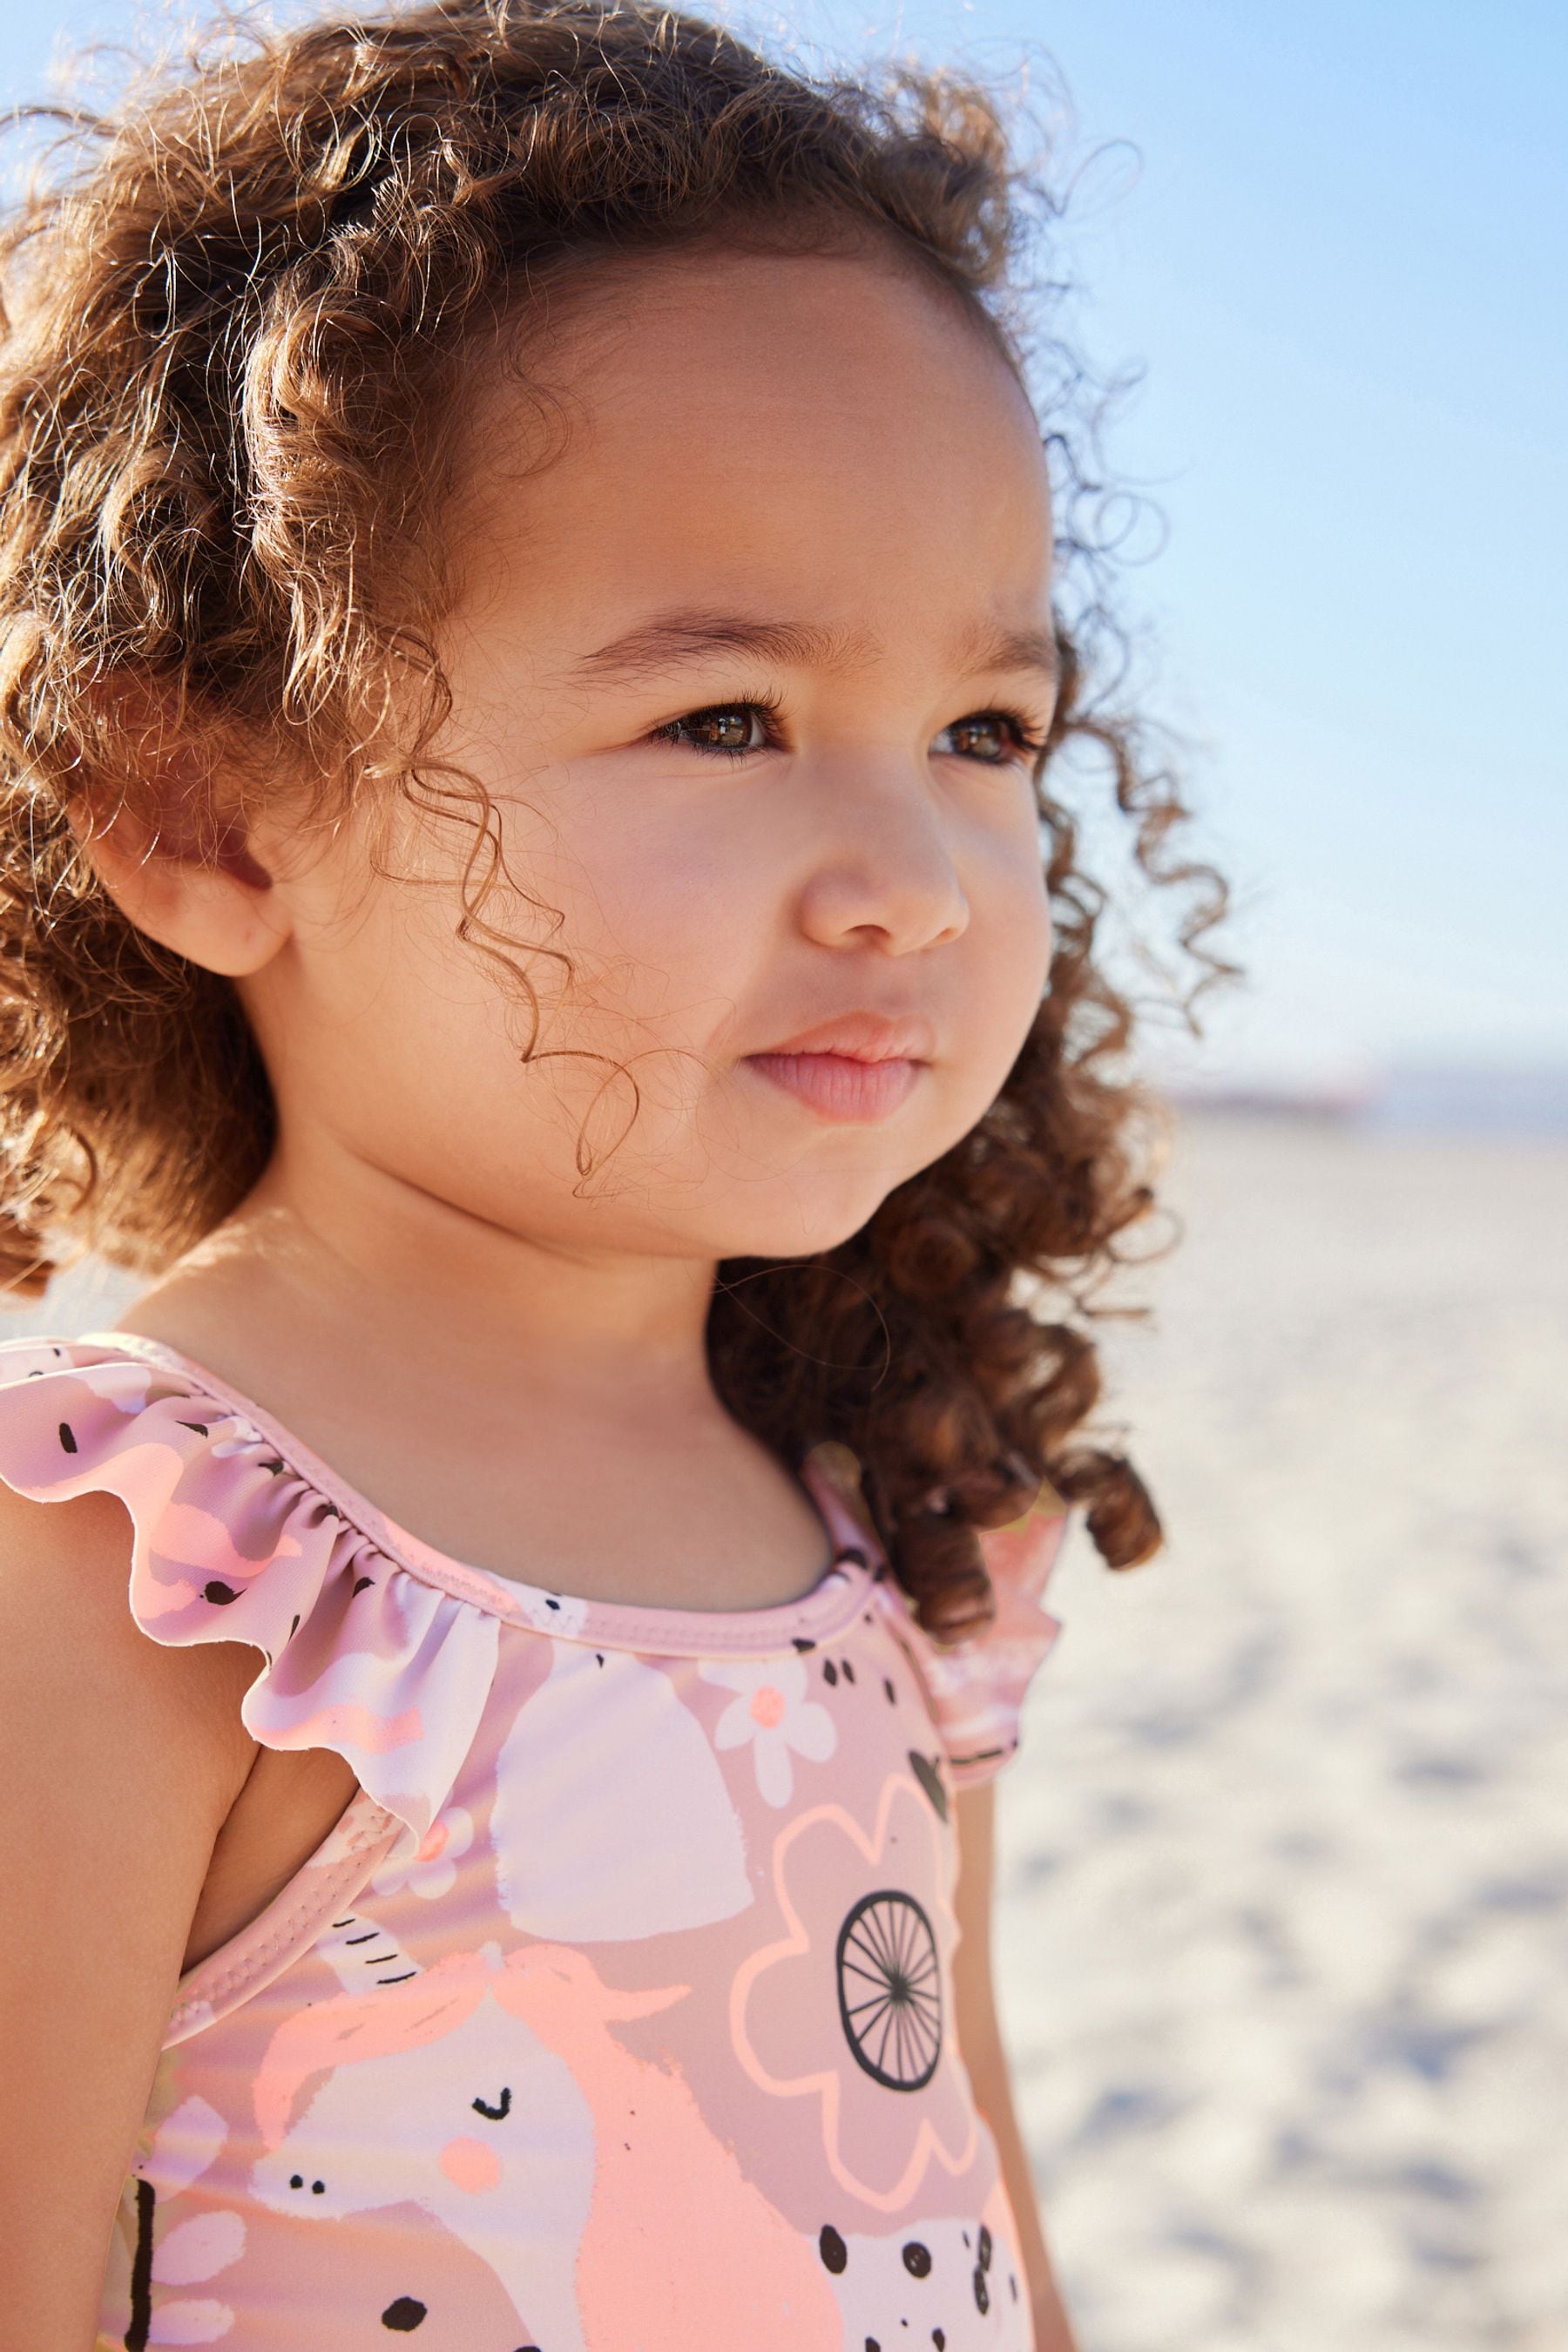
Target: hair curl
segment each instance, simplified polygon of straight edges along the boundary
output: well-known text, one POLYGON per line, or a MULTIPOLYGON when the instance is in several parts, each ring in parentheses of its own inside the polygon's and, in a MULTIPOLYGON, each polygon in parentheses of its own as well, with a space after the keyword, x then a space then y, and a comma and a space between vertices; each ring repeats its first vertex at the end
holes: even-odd
MULTIPOLYGON (((447 0, 445 5, 262 32, 231 21, 181 67, 147 75, 106 111, 63 114, 58 145, 0 236, 0 1286, 36 1296, 74 1244, 142 1273, 162 1269, 230 1213, 259 1176, 275 1141, 270 1085, 231 984, 150 940, 121 916, 81 853, 67 812, 145 792, 167 732, 247 747, 237 822, 268 772, 312 775, 322 808, 392 789, 473 827, 460 886, 459 934, 516 971, 483 908, 506 869, 485 793, 426 756, 447 707, 430 628, 443 592, 437 520, 456 378, 477 338, 605 261, 717 238, 795 250, 876 245, 943 287, 1023 375, 1029 365, 1031 213, 1058 208, 1014 153, 997 101, 971 79, 899 68, 876 81, 811 78, 765 58, 715 25, 635 0, 447 0)), ((1048 786, 1063 752, 1087 745, 1108 772, 1145 879, 1185 887, 1178 940, 1198 973, 1183 1010, 1226 965, 1200 942, 1224 908, 1219 877, 1173 856, 1167 836, 1187 813, 1138 724, 1090 692, 1090 669, 1117 635, 1102 605, 1093 425, 1068 429, 1078 371, 1053 341, 1062 412, 1047 438, 1066 494, 1057 616, 1064 693, 1037 776, 1055 938, 1047 995, 995 1104, 960 1144, 893 1192, 853 1238, 814 1257, 721 1265, 707 1330, 715 1384, 732 1413, 790 1461, 833 1439, 859 1457, 868 1507, 926 1626, 946 1640, 976 1630, 994 1607, 974 1530, 1016 1517, 1048 1479, 1115 1567, 1143 1559, 1161 1541, 1152 1502, 1127 1460, 1076 1436, 1099 1398, 1092 1297, 1152 1202, 1150 1099, 1126 1070, 1134 1014, 1096 942, 1107 895, 1082 867, 1076 821, 1048 786)), ((198 829, 213 849, 223 824, 196 791, 198 829)))

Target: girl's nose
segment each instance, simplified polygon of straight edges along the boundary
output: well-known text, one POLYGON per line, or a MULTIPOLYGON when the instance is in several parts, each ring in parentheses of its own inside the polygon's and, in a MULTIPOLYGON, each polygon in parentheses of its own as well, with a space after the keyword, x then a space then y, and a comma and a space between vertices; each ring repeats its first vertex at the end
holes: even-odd
POLYGON ((825 783, 809 873, 802 891, 799 912, 802 929, 816 942, 829 946, 861 943, 900 955, 953 941, 966 930, 971 912, 939 809, 923 780, 859 769, 855 774, 838 773, 825 783))

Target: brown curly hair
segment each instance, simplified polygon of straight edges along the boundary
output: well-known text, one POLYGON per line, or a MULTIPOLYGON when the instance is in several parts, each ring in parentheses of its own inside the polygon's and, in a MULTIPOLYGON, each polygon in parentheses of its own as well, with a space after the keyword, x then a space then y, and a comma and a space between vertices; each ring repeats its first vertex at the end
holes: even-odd
MULTIPOLYGON (((715 238, 791 251, 877 246, 945 289, 1023 377, 1030 363, 1032 216, 1058 207, 1014 154, 1004 109, 975 81, 899 67, 876 79, 814 79, 765 58, 715 25, 637 0, 448 0, 278 32, 230 19, 190 58, 147 73, 104 111, 51 110, 58 142, 0 237, 0 1284, 26 1297, 85 1246, 141 1273, 160 1270, 228 1215, 258 1178, 275 1140, 270 1085, 231 984, 140 934, 100 886, 68 817, 146 788, 150 727, 247 747, 237 822, 268 774, 310 775, 321 808, 392 792, 468 826, 458 934, 521 977, 483 909, 506 868, 488 796, 429 753, 447 702, 430 631, 444 592, 437 525, 457 377, 479 338, 606 260, 715 238)), ((1049 341, 1058 380, 1048 446, 1066 492, 1057 613, 1064 692, 1037 775, 1055 940, 1047 995, 996 1103, 959 1145, 893 1192, 853 1238, 814 1257, 721 1265, 707 1330, 715 1386, 735 1417, 790 1462, 833 1440, 859 1458, 866 1504, 925 1625, 944 1640, 976 1631, 994 1607, 974 1529, 1016 1517, 1047 1479, 1115 1567, 1143 1559, 1161 1541, 1152 1505, 1126 1459, 1074 1436, 1098 1402, 1093 1296, 1153 1201, 1154 1107, 1126 1067, 1134 1013, 1096 947, 1107 895, 1081 866, 1076 822, 1047 785, 1064 751, 1087 748, 1109 776, 1144 879, 1183 888, 1177 936, 1201 989, 1228 966, 1200 942, 1225 903, 1214 870, 1174 857, 1166 837, 1187 812, 1139 723, 1091 694, 1090 669, 1118 634, 1106 617, 1093 424, 1069 431, 1072 387, 1089 380, 1049 341)), ((208 845, 237 819, 200 804, 208 845)))

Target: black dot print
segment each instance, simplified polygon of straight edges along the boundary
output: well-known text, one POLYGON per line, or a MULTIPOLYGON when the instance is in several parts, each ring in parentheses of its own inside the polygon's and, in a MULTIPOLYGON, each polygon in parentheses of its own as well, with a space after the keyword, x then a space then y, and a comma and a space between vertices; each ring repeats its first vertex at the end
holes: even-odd
POLYGON ((797 1653, 803 1654, 811 1651, 817 1645, 813 1638, 793 1637, 792 1645, 797 1653))
POLYGON ((841 2274, 847 2267, 847 2251, 842 2237, 832 2224, 824 2225, 819 2236, 819 2252, 825 2267, 833 2274, 841 2274))
POLYGON ((836 1685, 838 1680, 838 1671, 833 1661, 829 1659, 824 1661, 823 1668, 824 1679, 830 1685, 836 1685))
POLYGON ((225 1606, 233 1601, 237 1596, 236 1590, 221 1580, 212 1580, 204 1586, 204 1597, 210 1602, 225 1606))
POLYGON ((79 1450, 73 1430, 68 1423, 62 1422, 58 1426, 58 1438, 62 1449, 68 1454, 75 1454, 79 1450))
POLYGON ((374 1579, 367 1574, 360 1577, 353 1584, 351 1598, 355 1596, 367 1587, 373 1584, 374 1579))
POLYGON ((845 1680, 852 1685, 857 1681, 852 1662, 847 1658, 842 1661, 842 1671, 845 1680))
POLYGON ((931 2268, 931 2257, 929 2250, 921 2242, 912 2241, 906 2243, 901 2250, 902 2261, 907 2271, 915 2278, 925 2278, 930 2274, 931 2268))
POLYGON ((890 1677, 884 1676, 883 1686, 887 1700, 889 1705, 897 1705, 897 1694, 895 1686, 890 1677))
POLYGON ((982 2223, 979 2230, 977 2252, 979 2265, 982 2270, 989 2271, 993 2258, 993 2241, 988 2226, 982 2223))
POLYGON ((984 2271, 977 2264, 973 2274, 973 2295, 977 2309, 983 2316, 988 2313, 990 2301, 988 2286, 984 2271))
POLYGON ((290 2177, 289 2187, 294 2189, 303 2189, 304 2184, 302 2176, 296 2174, 290 2177))
POLYGON ((940 2327, 932 2329, 931 2339, 936 2352, 945 2352, 945 2346, 946 2342, 945 2332, 940 2327))
POLYGON ((381 2315, 383 2327, 394 2332, 412 2332, 421 2326, 426 2315, 426 2305, 409 2295, 401 2295, 387 2306, 381 2315))
POLYGON ((852 2052, 862 2069, 886 2088, 916 2092, 931 2080, 942 2048, 941 1977, 934 1934, 924 1910, 913 1897, 898 1889, 883 1889, 864 1897, 853 1906, 840 1928, 837 1949, 837 1988, 841 2022, 852 2052))

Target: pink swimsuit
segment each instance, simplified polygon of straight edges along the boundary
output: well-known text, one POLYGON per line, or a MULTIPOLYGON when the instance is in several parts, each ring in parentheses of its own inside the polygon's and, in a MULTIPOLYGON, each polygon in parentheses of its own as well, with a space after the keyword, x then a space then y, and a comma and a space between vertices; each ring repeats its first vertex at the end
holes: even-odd
POLYGON ((0 1478, 40 1500, 104 1490, 123 1499, 134 1527, 130 1605, 160 1644, 241 1640, 261 1653, 243 1720, 266 1747, 335 1749, 362 1784, 337 1827, 261 1916, 182 1979, 114 2236, 102 2302, 100 2352, 229 2342, 240 2352, 351 2352, 416 2334, 422 2352, 1027 2352, 1032 2336, 1016 2237, 991 2137, 978 2116, 952 2032, 953 1787, 986 1779, 1013 1749, 1021 1696, 1058 1629, 1037 1604, 1063 1522, 1042 1510, 984 1540, 1003 1608, 985 1639, 941 1653, 921 1634, 876 1547, 816 1465, 802 1473, 834 1539, 833 1565, 797 1604, 721 1614, 586 1602, 464 1567, 396 1528, 251 1403, 160 1345, 112 1334, 0 1345, 0 1478))

